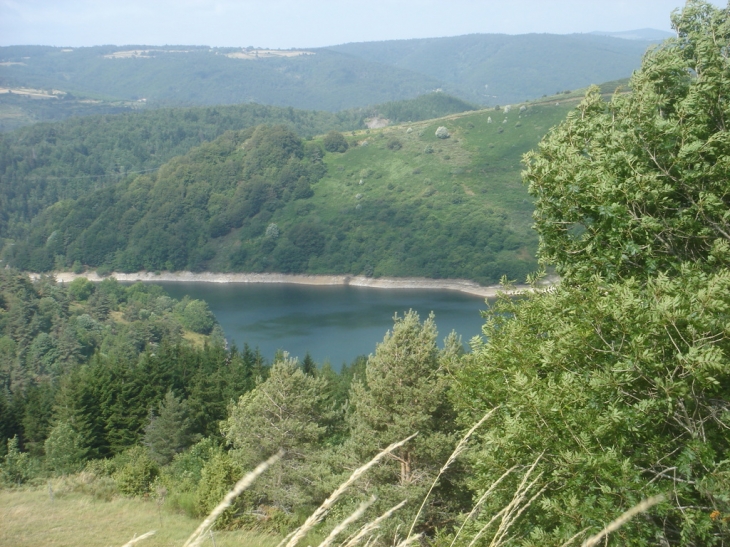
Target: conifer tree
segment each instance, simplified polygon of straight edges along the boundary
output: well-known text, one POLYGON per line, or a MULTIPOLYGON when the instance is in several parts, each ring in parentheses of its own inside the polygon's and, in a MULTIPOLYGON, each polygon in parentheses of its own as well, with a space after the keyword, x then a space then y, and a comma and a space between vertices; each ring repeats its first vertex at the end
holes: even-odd
MULTIPOLYGON (((369 488, 376 487, 378 496, 385 505, 399 502, 404 499, 416 500, 421 498, 454 448, 453 415, 447 396, 448 383, 442 368, 443 358, 457 352, 456 345, 451 336, 446 353, 440 352, 437 345, 437 332, 433 314, 422 323, 417 312, 409 311, 403 317, 395 316, 393 330, 387 333, 367 362, 364 382, 357 378, 350 390, 351 413, 348 418, 350 427, 349 450, 361 462, 366 461, 389 445, 418 432, 415 439, 389 455, 390 462, 374 473, 369 488)), ((439 494, 443 506, 452 501, 448 493, 442 490, 439 494)), ((427 518, 432 526, 436 525, 431 513, 427 518)))
POLYGON ((234 457, 245 469, 249 469, 282 449, 286 452, 284 458, 256 482, 253 488, 260 495, 260 500, 288 511, 303 504, 312 503, 321 493, 317 485, 322 479, 317 470, 317 451, 328 430, 327 425, 333 418, 329 398, 329 391, 326 379, 305 374, 297 361, 284 354, 273 364, 268 378, 251 391, 242 396, 232 409, 229 418, 222 426, 225 436, 234 448, 234 457))
POLYGON ((152 459, 161 465, 165 465, 171 461, 174 456, 193 444, 200 438, 192 432, 191 422, 188 417, 188 410, 185 402, 176 397, 172 391, 168 391, 163 400, 159 405, 157 413, 151 411, 149 424, 145 427, 144 444, 147 448, 152 459))

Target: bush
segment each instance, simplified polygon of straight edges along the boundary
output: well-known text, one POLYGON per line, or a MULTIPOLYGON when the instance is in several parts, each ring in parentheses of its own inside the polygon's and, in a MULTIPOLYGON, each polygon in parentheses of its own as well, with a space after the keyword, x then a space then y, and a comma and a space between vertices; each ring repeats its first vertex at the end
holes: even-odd
POLYGON ((325 135, 323 142, 325 150, 329 152, 333 152, 342 153, 346 151, 349 147, 349 146, 345 138, 340 132, 332 130, 325 135))
POLYGON ((59 422, 51 431, 45 442, 46 463, 49 468, 59 474, 69 474, 79 471, 83 466, 86 450, 83 444, 83 440, 80 434, 67 422, 59 422))
POLYGON ((150 457, 147 451, 142 447, 136 446, 122 453, 116 458, 118 466, 117 470, 113 475, 114 482, 120 493, 130 496, 142 496, 149 493, 151 485, 159 474, 159 469, 157 465, 150 457))
POLYGON ((17 435, 7 440, 7 452, 0 469, 0 483, 7 486, 20 485, 31 479, 33 475, 32 464, 28 454, 20 451, 17 435))
POLYGON ((394 138, 390 140, 387 144, 387 148, 391 150, 396 151, 401 149, 403 145, 402 144, 399 140, 394 138))
MULTIPOLYGON (((224 497, 243 474, 242 470, 231 458, 226 452, 216 452, 203 468, 196 496, 196 507, 199 514, 208 514, 224 497)), ((243 503, 240 498, 227 510, 219 517, 217 522, 223 525, 230 524, 234 517, 236 510, 243 503)))

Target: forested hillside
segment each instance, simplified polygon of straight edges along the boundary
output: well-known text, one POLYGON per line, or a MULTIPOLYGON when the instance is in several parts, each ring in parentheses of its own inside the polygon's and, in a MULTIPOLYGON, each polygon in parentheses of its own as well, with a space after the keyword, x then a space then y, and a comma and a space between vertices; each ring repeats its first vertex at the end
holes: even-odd
POLYGON ((226 131, 246 129, 261 124, 283 124, 301 136, 321 134, 333 129, 346 130, 363 128, 366 120, 373 117, 385 117, 394 121, 421 120, 474 109, 472 105, 439 92, 404 101, 337 113, 305 111, 252 104, 201 108, 151 110, 124 115, 71 119, 61 123, 39 124, 0 136, 0 238, 18 238, 32 218, 45 208, 60 200, 77 198, 91 191, 111 186, 131 174, 153 171, 174 157, 184 154, 194 147, 217 138, 226 131))
POLYGON ((0 128, 11 129, 24 124, 96 112, 109 113, 122 109, 254 103, 331 111, 370 106, 381 103, 414 98, 439 89, 467 101, 490 106, 513 103, 629 76, 640 64, 641 57, 652 42, 591 35, 520 35, 478 34, 458 37, 347 44, 318 49, 276 51, 254 48, 215 48, 184 46, 105 46, 86 48, 56 48, 36 46, 0 47, 0 87, 11 89, 11 93, 0 94, 0 128))
POLYGON ((474 34, 465 36, 346 44, 334 46, 330 49, 367 60, 424 74, 443 82, 444 90, 465 99, 487 105, 508 104, 532 99, 607 81, 628 77, 639 66, 641 58, 652 42, 582 34, 564 35, 532 34, 524 35, 474 34))
MULTIPOLYGON (((492 284, 504 275, 520 280, 537 267, 533 257, 537 244, 529 229, 532 205, 519 181, 519 159, 569 108, 551 103, 506 111, 494 110, 438 120, 342 134, 334 132, 305 141, 283 126, 261 126, 241 132, 229 132, 150 173, 129 176, 113 184, 89 188, 88 179, 81 179, 75 195, 60 201, 52 192, 9 191, 8 212, 18 216, 9 219, 7 232, 16 237, 4 247, 3 260, 19 268, 32 271, 66 270, 75 264, 110 271, 193 270, 411 276, 471 279, 492 284), (29 211, 23 195, 40 201, 37 213, 21 217, 29 211)), ((409 105, 385 105, 396 116, 403 116, 409 105)))

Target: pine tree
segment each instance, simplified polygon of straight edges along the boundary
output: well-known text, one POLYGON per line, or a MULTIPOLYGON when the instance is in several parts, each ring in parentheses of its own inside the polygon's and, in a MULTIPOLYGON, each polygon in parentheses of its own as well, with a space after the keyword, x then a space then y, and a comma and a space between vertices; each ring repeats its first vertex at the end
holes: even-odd
POLYGON ((200 438, 191 432, 191 423, 188 417, 187 405, 176 396, 172 391, 168 391, 163 400, 159 405, 157 413, 150 412, 150 420, 145 430, 143 443, 147 448, 152 459, 161 465, 165 465, 171 461, 174 456, 193 444, 200 438))
MULTIPOLYGON (((418 432, 415 439, 389 455, 390 463, 375 471, 367 489, 375 487, 382 504, 394 504, 406 499, 421 499, 454 447, 453 414, 447 395, 448 383, 441 366, 443 358, 457 352, 452 339, 445 353, 440 352, 437 345, 437 332, 433 314, 422 323, 417 313, 410 311, 402 317, 395 316, 393 330, 387 333, 367 362, 364 382, 357 378, 350 389, 351 412, 348 418, 350 427, 349 451, 358 458, 358 463, 366 461, 389 445, 418 432)), ((426 518, 431 528, 439 524, 433 511, 426 507, 426 518)), ((442 507, 453 499, 449 492, 442 490, 437 497, 441 500, 442 507)), ((408 510, 400 515, 407 518, 408 510)))
POLYGON ((327 382, 325 378, 315 377, 305 374, 297 361, 284 353, 281 358, 272 365, 269 377, 250 392, 243 395, 232 409, 229 417, 222 427, 225 435, 234 448, 235 459, 246 469, 250 469, 281 449, 285 450, 285 457, 254 485, 254 489, 266 503, 289 511, 304 504, 310 503, 318 496, 313 491, 323 479, 317 469, 318 449, 328 430, 327 425, 332 419, 327 382))

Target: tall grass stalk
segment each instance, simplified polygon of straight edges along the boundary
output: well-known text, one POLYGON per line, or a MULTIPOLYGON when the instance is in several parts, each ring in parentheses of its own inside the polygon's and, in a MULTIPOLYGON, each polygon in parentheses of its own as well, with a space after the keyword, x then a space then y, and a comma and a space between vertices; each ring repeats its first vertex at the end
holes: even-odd
POLYGON ((245 490, 266 470, 283 456, 283 450, 279 452, 261 464, 237 482, 233 489, 227 493, 223 500, 218 504, 187 540, 183 547, 198 547, 205 539, 206 532, 212 527, 216 520, 233 502, 241 493, 245 490))
POLYGON ((353 472, 350 477, 333 492, 295 532, 284 547, 294 547, 315 525, 321 521, 340 496, 368 470, 379 462, 382 458, 390 453, 394 450, 402 446, 415 437, 419 433, 416 433, 403 440, 392 444, 378 454, 367 463, 353 472))
POLYGON ((131 540, 122 546, 123 547, 130 547, 143 540, 148 538, 152 536, 157 532, 155 531, 150 531, 138 537, 136 537, 131 540))
POLYGON ((377 497, 372 496, 368 501, 364 502, 349 516, 334 528, 327 537, 318 547, 329 547, 337 536, 351 524, 361 518, 365 512, 375 501, 377 497))
POLYGON ((599 541, 612 532, 618 529, 637 515, 662 502, 666 499, 664 495, 659 495, 647 499, 623 513, 623 514, 609 524, 597 534, 587 539, 583 542, 582 547, 594 547, 599 541))
POLYGON ((358 532, 345 542, 341 547, 353 547, 362 541, 367 536, 369 537, 372 533, 379 528, 380 524, 388 518, 407 503, 407 499, 403 501, 388 510, 372 521, 366 524, 358 530, 358 532))
POLYGON ((457 445, 455 449, 437 475, 424 498, 413 521, 406 538, 408 538, 412 535, 413 531, 426 503, 439 480, 442 475, 465 449, 472 434, 496 411, 496 407, 485 414, 462 438, 457 445))
POLYGON ((541 454, 535 461, 525 474, 512 499, 505 507, 491 518, 479 531, 469 543, 468 547, 473 547, 477 542, 488 530, 492 524, 501 518, 500 525, 494 535, 489 547, 495 547, 499 542, 519 514, 526 509, 541 492, 531 498, 523 508, 521 505, 525 499, 527 493, 537 482, 541 478, 542 474, 528 484, 528 480, 542 456, 541 454))
POLYGON ((518 467, 515 465, 500 476, 482 495, 475 504, 471 511, 466 517, 454 537, 449 547, 453 547, 468 521, 475 515, 481 506, 488 497, 505 478, 515 470, 518 467))

